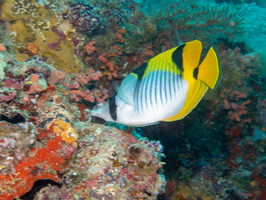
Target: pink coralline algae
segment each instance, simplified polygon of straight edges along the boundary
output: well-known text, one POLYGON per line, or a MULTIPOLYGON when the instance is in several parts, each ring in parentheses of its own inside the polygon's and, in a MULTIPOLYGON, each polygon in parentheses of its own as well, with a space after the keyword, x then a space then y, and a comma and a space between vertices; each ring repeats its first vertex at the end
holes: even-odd
POLYGON ((9 92, 3 91, 5 92, 0 93, 0 102, 7 102, 12 100, 17 94, 16 92, 9 92))
POLYGON ((95 101, 98 103, 105 103, 105 100, 109 97, 108 90, 103 88, 101 84, 98 88, 88 89, 86 88, 94 84, 94 82, 99 80, 102 76, 102 72, 96 71, 92 69, 88 69, 87 74, 78 74, 74 76, 73 75, 65 78, 63 82, 62 83, 65 87, 69 89, 73 99, 77 102, 81 102, 83 100, 90 101, 88 102, 94 103, 95 101))
POLYGON ((12 88, 18 90, 23 88, 23 82, 21 82, 18 80, 14 78, 9 78, 11 79, 6 79, 2 82, 4 83, 5 87, 10 88, 12 88))
POLYGON ((39 57, 35 55, 23 63, 15 62, 11 65, 15 65, 12 70, 15 74, 9 74, 8 78, 4 79, 3 82, 7 88, 2 93, 0 92, 2 101, 8 101, 15 97, 15 91, 18 89, 23 96, 27 95, 36 94, 40 92, 44 91, 50 86, 54 86, 59 85, 70 93, 75 102, 88 101, 92 103, 105 103, 105 100, 109 97, 108 90, 104 88, 101 84, 95 82, 101 79, 102 75, 103 76, 101 72, 89 68, 86 73, 71 74, 69 75, 53 67, 42 61, 39 57), (16 75, 17 72, 24 75, 16 75))
POLYGON ((87 43, 84 47, 85 52, 89 55, 96 51, 96 46, 95 48, 96 41, 91 41, 87 43))
POLYGON ((240 48, 231 49, 225 50, 221 52, 221 64, 223 72, 220 79, 222 87, 221 91, 219 95, 221 99, 220 105, 225 109, 229 119, 232 121, 242 123, 251 123, 254 117, 250 117, 249 112, 252 112, 256 97, 253 98, 254 92, 256 90, 260 90, 255 84, 256 82, 250 81, 251 77, 257 76, 259 72, 255 68, 256 65, 260 66, 260 62, 256 53, 242 54, 240 48))
MULTIPOLYGON (((224 90, 223 90, 220 96, 223 98, 229 94, 231 98, 232 99, 236 100, 233 102, 230 102, 226 99, 223 100, 223 105, 226 110, 229 110, 228 114, 230 119, 234 120, 238 122, 241 121, 241 116, 245 115, 247 114, 247 110, 246 106, 250 104, 252 102, 249 100, 247 100, 247 95, 246 93, 242 93, 239 91, 231 91, 226 89, 224 90), (241 103, 235 102, 236 101, 238 101, 241 103)), ((251 119, 245 119, 244 122, 251 122, 251 119)))
POLYGON ((63 81, 66 75, 66 73, 58 70, 56 69, 55 69, 51 71, 51 74, 48 78, 48 82, 49 84, 54 86, 54 85, 63 81))
POLYGON ((28 94, 33 94, 43 91, 47 89, 48 85, 45 79, 44 78, 40 78, 40 76, 36 74, 32 74, 25 80, 28 82, 30 86, 28 91, 24 91, 28 94))

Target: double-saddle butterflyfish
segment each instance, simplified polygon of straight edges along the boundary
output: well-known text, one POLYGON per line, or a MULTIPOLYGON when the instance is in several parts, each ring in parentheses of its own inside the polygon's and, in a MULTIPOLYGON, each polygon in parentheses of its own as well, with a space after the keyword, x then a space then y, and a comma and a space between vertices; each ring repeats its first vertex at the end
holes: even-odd
POLYGON ((101 118, 109 122, 114 122, 130 126, 142 127, 155 124, 161 121, 169 122, 179 120, 183 118, 187 115, 195 108, 206 92, 208 88, 213 89, 217 83, 219 76, 219 66, 218 57, 213 47, 209 48, 204 58, 202 58, 202 43, 198 39, 190 42, 184 43, 178 46, 168 50, 152 58, 137 68, 124 79, 117 91, 113 96, 109 98, 108 102, 103 106, 91 111, 91 115, 101 118))

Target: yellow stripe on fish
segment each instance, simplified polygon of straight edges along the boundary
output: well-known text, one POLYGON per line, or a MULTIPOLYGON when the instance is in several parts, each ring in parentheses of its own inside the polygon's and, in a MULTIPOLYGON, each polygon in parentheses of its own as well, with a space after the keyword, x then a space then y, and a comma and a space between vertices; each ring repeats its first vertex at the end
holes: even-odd
POLYGON ((107 104, 100 108, 92 111, 92 115, 110 121, 132 126, 145 126, 158 123, 160 121, 175 121, 183 118, 193 110, 201 99, 209 87, 213 89, 218 81, 219 73, 219 67, 218 58, 212 46, 202 60, 202 44, 198 39, 184 44, 166 51, 156 56, 137 68, 125 78, 117 92, 110 100, 107 104))
POLYGON ((137 79, 140 75, 142 79, 143 78, 148 74, 153 71, 159 71, 157 70, 164 71, 168 71, 175 74, 181 74, 181 70, 179 69, 178 68, 174 62, 173 63, 171 58, 173 54, 173 52, 179 47, 175 47, 165 52, 160 54, 153 58, 147 61, 148 65, 142 65, 131 73, 131 75, 135 76, 137 79), (145 73, 141 74, 139 68, 144 72, 145 73), (160 67, 160 66, 164 66, 165 67, 160 67))

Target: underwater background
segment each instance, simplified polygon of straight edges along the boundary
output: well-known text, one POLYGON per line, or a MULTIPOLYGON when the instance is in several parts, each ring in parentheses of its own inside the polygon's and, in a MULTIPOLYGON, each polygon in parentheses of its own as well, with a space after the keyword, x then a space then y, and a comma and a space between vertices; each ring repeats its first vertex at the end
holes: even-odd
POLYGON ((197 1, 185 0, 51 0, 0 0, 0 7, 0 199, 44 200, 49 199, 80 200, 85 199, 98 200, 145 200, 266 200, 266 48, 266 2, 262 0, 253 1, 245 0, 226 1, 202 0, 197 1), (196 39, 202 41, 205 47, 213 46, 219 57, 221 73, 216 89, 209 90, 195 109, 185 118, 179 121, 138 128, 128 127, 91 118, 90 111, 99 103, 104 104, 115 92, 116 86, 134 69, 152 57, 183 42, 187 42, 196 39))

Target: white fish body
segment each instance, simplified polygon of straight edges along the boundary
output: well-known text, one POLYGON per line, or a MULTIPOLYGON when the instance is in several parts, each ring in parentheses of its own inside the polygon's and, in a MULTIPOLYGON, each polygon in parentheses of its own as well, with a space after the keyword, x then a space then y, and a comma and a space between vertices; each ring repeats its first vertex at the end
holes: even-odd
POLYGON ((213 88, 218 80, 219 72, 218 60, 216 54, 211 47, 206 56, 201 63, 199 63, 202 49, 200 41, 196 40, 191 42, 180 45, 156 56, 136 69, 124 79, 120 87, 115 95, 109 99, 108 103, 102 107, 92 111, 90 115, 99 117, 107 121, 114 122, 126 125, 140 127, 155 124, 161 121, 173 121, 181 119, 187 115, 198 103, 207 90, 208 86, 213 88), (203 73, 212 73, 207 75, 203 73), (193 59, 187 61, 186 59, 193 59))

